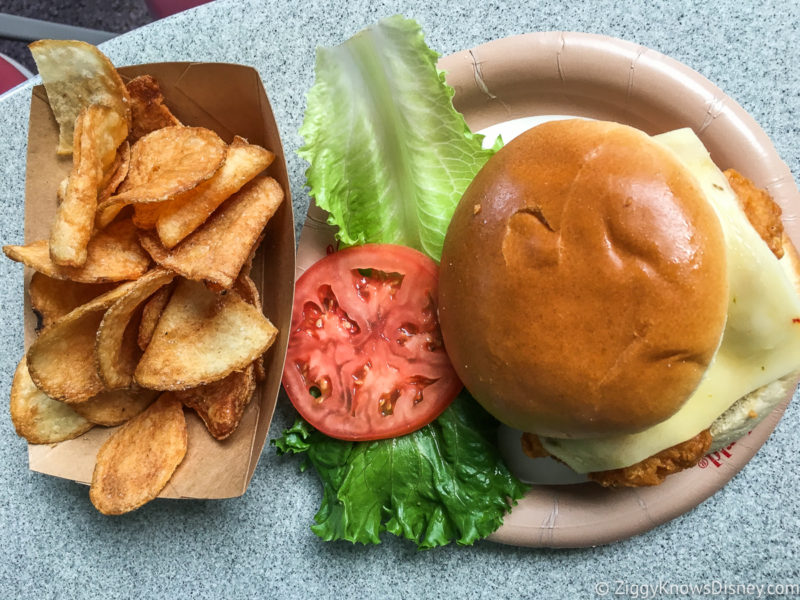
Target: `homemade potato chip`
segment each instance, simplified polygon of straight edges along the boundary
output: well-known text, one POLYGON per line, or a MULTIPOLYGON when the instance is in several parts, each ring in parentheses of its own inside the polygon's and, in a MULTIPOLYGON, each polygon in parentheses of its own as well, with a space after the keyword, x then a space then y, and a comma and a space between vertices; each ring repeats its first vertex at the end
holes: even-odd
MULTIPOLYGON (((242 268, 242 271, 234 284, 232 289, 238 293, 244 301, 262 311, 262 306, 258 289, 248 274, 250 270, 252 259, 242 268)), ((260 355, 253 363, 255 379, 258 383, 266 379, 266 372, 263 355, 260 355)))
POLYGON ((264 227, 283 200, 283 190, 273 178, 260 176, 246 185, 219 208, 204 225, 171 250, 167 250, 152 231, 140 232, 140 243, 157 263, 190 279, 206 281, 225 289, 230 288, 247 260, 264 227))
POLYGON ((131 130, 129 134, 129 141, 133 143, 150 132, 169 126, 181 125, 180 121, 176 118, 164 103, 164 99, 159 86, 155 79, 149 75, 143 75, 133 79, 127 83, 126 87, 130 97, 130 105, 132 121, 131 130))
POLYGON ((192 189, 177 195, 163 202, 141 203, 134 204, 134 223, 141 229, 154 229, 163 212, 166 218, 161 226, 166 240, 173 246, 201 224, 216 207, 272 162, 274 155, 270 152, 257 146, 250 146, 244 138, 236 136, 228 149, 225 161, 219 171, 209 180, 192 189), (258 163, 264 163, 263 168, 258 168, 258 163))
POLYGON ((133 204, 134 212, 133 221, 136 226, 141 229, 151 229, 155 228, 162 207, 171 202, 168 200, 164 202, 144 203, 133 204))
POLYGON ((50 254, 53 262, 59 265, 78 267, 85 263, 87 255, 87 246, 93 229, 98 197, 102 187, 104 172, 112 167, 120 144, 126 139, 128 131, 127 123, 117 112, 106 106, 92 104, 81 111, 76 121, 72 171, 69 176, 65 195, 62 202, 58 205, 50 236, 50 254))
POLYGON ((186 406, 195 410, 204 422, 210 434, 218 440, 223 440, 230 436, 238 427, 246 407, 249 403, 255 390, 256 384, 254 374, 254 366, 251 364, 242 371, 235 371, 219 381, 182 391, 176 391, 175 396, 186 406))
MULTIPOLYGON (((223 440, 236 430, 246 407, 249 403, 255 390, 256 382, 265 379, 263 355, 259 355, 251 364, 242 371, 235 371, 220 381, 182 391, 175 391, 176 396, 188 407, 194 409, 204 422, 210 434, 218 440, 223 440)), ((261 311, 261 304, 258 290, 252 279, 247 274, 240 274, 232 288, 246 302, 261 311)))
POLYGON ((278 332, 260 310, 248 304, 233 290, 221 296, 213 293, 200 283, 179 279, 167 306, 159 319, 155 332, 136 369, 134 379, 140 386, 152 389, 171 390, 186 389, 219 380, 236 370, 241 370, 251 363, 274 342, 278 332))
POLYGON ((56 321, 42 332, 29 348, 27 356, 27 365, 31 378, 37 387, 52 398, 70 404, 83 402, 102 391, 104 387, 95 367, 95 342, 97 331, 105 311, 127 292, 135 282, 127 282, 79 307, 56 321))
POLYGON ((259 146, 250 144, 244 139, 237 136, 228 148, 226 159, 222 166, 212 178, 192 189, 175 196, 159 210, 156 227, 161 242, 169 250, 201 225, 215 209, 271 164, 274 159, 273 153, 259 146))
POLYGON ((248 278, 251 273, 256 254, 265 236, 263 230, 256 242, 251 249, 251 251, 248 257, 244 263, 240 271, 239 277, 247 276, 248 278))
POLYGON ((277 337, 277 331, 263 314, 258 289, 249 275, 266 224, 283 199, 283 190, 274 180, 259 175, 274 161, 273 153, 236 136, 229 147, 209 128, 183 126, 166 105, 157 82, 149 75, 137 77, 124 86, 109 60, 89 44, 46 40, 32 45, 60 131, 59 152, 73 153, 71 173, 54 190, 58 202, 49 240, 2 248, 9 257, 35 270, 28 287, 32 307, 45 325, 18 367, 12 387, 11 412, 16 431, 33 443, 53 443, 78 436, 93 426, 120 426, 98 452, 90 493, 93 504, 103 514, 120 514, 137 508, 159 494, 187 453, 187 432, 183 403, 197 412, 214 438, 224 441, 237 429, 257 385, 265 376, 263 355, 277 337), (143 249, 139 230, 152 230, 151 250, 143 249), (161 256, 165 265, 155 265, 150 253, 161 256))
POLYGON ((62 203, 66 195, 69 179, 67 175, 60 183, 57 189, 56 198, 57 196, 57 204, 62 203))
POLYGON ((80 267, 59 266, 51 261, 48 241, 42 240, 23 246, 4 246, 3 251, 11 259, 22 263, 36 271, 56 279, 66 279, 82 283, 102 283, 135 279, 146 272, 151 262, 149 255, 142 248, 138 240, 137 230, 130 219, 114 222, 103 230, 95 233, 88 244, 86 262, 80 267))
POLYGON ((169 284, 156 291, 145 304, 143 310, 138 335, 138 345, 143 352, 146 349, 152 337, 161 314, 166 306, 172 293, 173 285, 169 284))
POLYGON ((99 325, 96 336, 96 357, 98 373, 107 390, 113 390, 129 387, 132 381, 133 373, 139 358, 138 338, 140 329, 140 322, 132 320, 137 309, 158 289, 171 282, 175 274, 157 267, 130 284, 127 293, 116 301, 105 313, 99 325))
POLYGON ((246 274, 240 273, 233 285, 232 289, 237 292, 244 301, 260 310, 262 307, 259 293, 257 287, 252 279, 246 274))
POLYGON ((40 315, 43 327, 47 327, 60 317, 65 315, 81 305, 112 289, 117 285, 113 283, 101 284, 89 284, 79 283, 68 280, 58 280, 35 271, 31 278, 28 290, 32 308, 40 315))
POLYGON ((111 197, 122 182, 126 178, 130 162, 130 144, 125 140, 119 147, 114 162, 105 175, 101 184, 97 200, 98 204, 111 197))
POLYGON ((100 228, 111 222, 125 204, 158 202, 166 200, 174 195, 194 187, 213 176, 225 160, 227 146, 217 134, 210 130, 199 127, 172 126, 159 129, 150 133, 137 141, 131 148, 131 159, 127 177, 116 194, 98 206, 97 221, 100 228))
POLYGON ((96 104, 107 106, 114 110, 129 123, 130 117, 128 108, 129 96, 124 84, 110 60, 97 48, 85 42, 66 40, 39 40, 29 45, 46 90, 49 103, 60 130, 57 153, 70 154, 73 149, 73 133, 76 120, 80 112, 89 105, 96 104))
POLYGON ((110 427, 119 425, 129 420, 147 408, 161 392, 137 388, 132 389, 105 391, 80 404, 76 404, 71 407, 74 411, 93 424, 110 427))
POLYGON ((171 394, 162 394, 155 402, 116 431, 99 450, 90 489, 90 498, 97 510, 106 515, 118 515, 134 510, 156 497, 166 484, 185 456, 187 448, 187 429, 182 404, 171 394))
POLYGON ((10 408, 11 418, 18 435, 33 444, 50 444, 78 437, 91 428, 93 424, 73 410, 70 406, 52 399, 38 389, 30 378, 25 357, 19 363, 15 372, 11 390, 10 408))

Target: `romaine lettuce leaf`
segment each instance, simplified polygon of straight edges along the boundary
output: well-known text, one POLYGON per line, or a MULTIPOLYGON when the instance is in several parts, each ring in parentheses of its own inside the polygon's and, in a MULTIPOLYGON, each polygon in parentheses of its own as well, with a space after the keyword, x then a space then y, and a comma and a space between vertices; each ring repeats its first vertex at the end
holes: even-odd
POLYGON ((444 545, 452 541, 467 545, 490 534, 499 527, 505 514, 527 489, 506 468, 494 443, 498 423, 463 391, 437 420, 414 433, 398 438, 369 442, 346 442, 327 437, 300 419, 273 443, 280 453, 304 453, 319 475, 323 486, 323 501, 311 529, 324 540, 346 540, 364 543, 380 543, 380 534, 384 531, 414 541, 420 549, 444 545))
POLYGON ((305 178, 317 205, 330 213, 329 223, 339 227, 337 237, 345 246, 372 243, 393 243, 415 247, 439 262, 446 230, 462 193, 495 149, 483 150, 481 135, 473 134, 452 104, 453 89, 445 84, 444 73, 436 70, 437 53, 427 47, 418 23, 396 16, 378 22, 337 47, 317 49, 315 83, 309 93, 304 123, 300 130, 305 142, 298 154, 310 163, 305 178))

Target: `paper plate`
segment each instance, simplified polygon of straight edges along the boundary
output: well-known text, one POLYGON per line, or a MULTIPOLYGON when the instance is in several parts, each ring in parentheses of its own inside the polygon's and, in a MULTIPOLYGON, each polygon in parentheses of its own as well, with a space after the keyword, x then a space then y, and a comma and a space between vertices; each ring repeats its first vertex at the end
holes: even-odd
MULTIPOLYGON (((447 81, 456 91, 454 102, 474 131, 525 117, 567 115, 624 122, 652 134, 689 126, 699 135, 719 167, 734 167, 771 193, 783 210, 786 227, 795 245, 800 245, 800 196, 787 166, 781 161, 767 136, 742 108, 699 74, 672 59, 646 48, 609 37, 577 33, 548 32, 523 35, 499 40, 443 58, 438 66, 447 72, 447 81)), ((490 539, 498 542, 523 546, 582 547, 608 543, 641 533, 686 512, 716 492, 749 461, 777 424, 788 402, 789 398, 745 438, 701 460, 697 467, 669 477, 661 487, 609 490, 592 483, 534 486, 505 519, 505 523, 490 539)), ((326 214, 312 203, 302 231, 297 256, 297 277, 333 245, 333 229, 326 224, 326 214)))
MULTIPOLYGON (((800 242, 800 195, 787 165, 782 162, 766 134, 740 106, 700 74, 673 59, 641 46, 604 36, 579 33, 551 32, 522 35, 499 40, 443 58, 438 66, 447 72, 447 82, 456 89, 454 103, 474 132, 521 118, 544 115, 568 115, 623 122, 653 134, 689 126, 701 138, 718 167, 736 169, 769 191, 782 208, 786 229, 796 247, 800 242)), ((720 489, 748 462, 774 429, 790 399, 785 402, 744 438, 724 450, 708 455, 694 468, 669 477, 663 485, 648 488, 606 489, 592 483, 534 486, 506 518, 503 526, 489 539, 508 544, 551 547, 582 547, 607 543, 637 535, 688 511, 720 489)))

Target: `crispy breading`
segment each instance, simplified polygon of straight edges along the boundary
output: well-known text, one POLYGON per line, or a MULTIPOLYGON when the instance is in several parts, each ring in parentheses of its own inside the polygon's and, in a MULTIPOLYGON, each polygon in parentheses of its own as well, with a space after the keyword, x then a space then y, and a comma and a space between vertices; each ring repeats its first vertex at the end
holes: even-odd
POLYGON ((768 192, 759 188, 749 179, 733 169, 727 169, 724 173, 749 221, 777 258, 781 258, 784 253, 782 242, 784 228, 781 219, 781 209, 774 201, 768 192))
MULTIPOLYGON (((669 475, 694 466, 708 452, 712 439, 708 428, 687 441, 675 445, 639 462, 624 468, 589 473, 587 477, 605 487, 637 487, 659 485, 669 475)), ((538 436, 527 432, 522 434, 521 443, 523 452, 531 458, 539 458, 549 456, 548 452, 543 447, 538 436)))
POLYGON ((549 456, 549 453, 544 449, 538 436, 528 432, 524 432, 521 437, 521 444, 523 452, 530 458, 540 458, 549 456))
POLYGON ((605 487, 635 487, 659 485, 669 475, 694 466, 709 450, 712 439, 708 428, 693 438, 666 449, 633 465, 619 469, 589 473, 589 479, 598 483, 605 487))

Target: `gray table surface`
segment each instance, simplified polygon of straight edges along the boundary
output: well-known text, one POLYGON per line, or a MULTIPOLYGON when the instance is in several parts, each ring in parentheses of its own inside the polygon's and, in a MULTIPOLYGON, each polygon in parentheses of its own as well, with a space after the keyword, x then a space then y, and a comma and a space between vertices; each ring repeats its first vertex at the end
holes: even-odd
MULTIPOLYGON (((85 486, 29 472, 24 441, 15 436, 6 409, 0 412, 0 596, 9 598, 130 597, 500 597, 595 598, 597 582, 611 582, 610 596, 647 597, 686 596, 689 588, 673 586, 735 584, 774 585, 800 584, 800 435, 798 396, 758 456, 720 492, 690 512, 646 534, 608 546, 577 550, 526 549, 481 542, 471 547, 450 546, 425 553, 388 536, 377 548, 319 541, 308 529, 321 496, 315 476, 298 473, 298 461, 279 458, 267 447, 244 497, 225 501, 156 501, 124 518, 103 518, 89 503, 85 486), (638 586, 672 584, 673 588, 646 591, 638 586)), ((286 149, 298 230, 309 202, 303 186, 305 164, 295 155, 305 103, 304 94, 312 84, 315 46, 337 44, 378 18, 401 12, 422 22, 429 45, 443 55, 501 37, 533 31, 565 30, 601 33, 636 42, 672 56, 699 71, 745 107, 763 127, 796 177, 800 174, 800 53, 800 5, 796 2, 671 2, 505 2, 337 0, 325 4, 223 0, 144 27, 101 46, 117 65, 174 60, 239 62, 257 67, 267 87, 286 149)), ((23 233, 24 162, 30 89, 26 87, 0 100, 0 242, 21 243, 23 233)), ((0 262, 0 389, 9 390, 14 367, 22 351, 22 268, 6 260, 0 262)), ((271 429, 271 438, 294 419, 294 414, 282 397, 271 429)))

